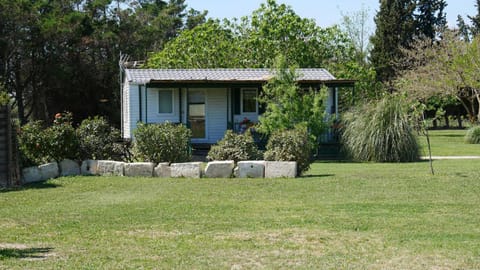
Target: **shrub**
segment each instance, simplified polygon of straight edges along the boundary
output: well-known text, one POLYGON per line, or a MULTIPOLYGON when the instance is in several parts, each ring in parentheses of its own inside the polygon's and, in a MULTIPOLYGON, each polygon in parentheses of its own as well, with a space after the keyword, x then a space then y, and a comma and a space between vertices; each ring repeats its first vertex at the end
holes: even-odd
POLYGON ((83 120, 77 130, 77 135, 79 139, 79 145, 80 155, 82 159, 109 159, 118 160, 122 155, 121 147, 119 147, 117 142, 122 138, 119 130, 109 125, 108 121, 105 118, 96 116, 96 117, 83 120))
POLYGON ((464 141, 469 144, 480 144, 480 126, 472 126, 467 132, 464 138, 464 141))
POLYGON ((48 147, 46 135, 41 121, 35 121, 26 124, 19 129, 18 138, 19 147, 21 159, 22 166, 38 165, 49 161, 46 160, 48 147))
POLYGON ((236 162, 246 160, 257 160, 261 156, 259 151, 253 139, 249 130, 242 134, 236 134, 231 130, 227 130, 222 140, 212 147, 207 156, 207 160, 233 160, 236 162))
POLYGON ((384 98, 375 105, 366 104, 358 109, 346 115, 342 137, 343 150, 346 155, 358 161, 395 162, 409 162, 418 160, 419 156, 419 146, 408 117, 408 108, 403 98, 404 97, 391 95, 384 98))
POLYGON ((134 133, 135 140, 134 145, 135 158, 140 160, 159 163, 160 162, 167 162, 171 163, 191 161, 190 148, 189 144, 191 136, 191 131, 183 125, 178 125, 168 122, 160 124, 149 124, 139 123, 134 133))
POLYGON ((74 129, 71 122, 72 118, 72 114, 67 112, 62 114, 58 113, 55 115, 54 124, 46 129, 42 127, 42 123, 38 121, 29 123, 22 127, 19 134, 19 147, 23 157, 24 165, 37 165, 43 163, 54 161, 58 162, 66 158, 73 159, 78 158, 78 140, 74 129))
POLYGON ((274 132, 269 139, 266 148, 264 155, 265 160, 276 161, 297 161, 297 175, 300 175, 308 170, 312 161, 312 154, 315 146, 313 137, 308 132, 306 126, 298 126, 294 129, 274 132))

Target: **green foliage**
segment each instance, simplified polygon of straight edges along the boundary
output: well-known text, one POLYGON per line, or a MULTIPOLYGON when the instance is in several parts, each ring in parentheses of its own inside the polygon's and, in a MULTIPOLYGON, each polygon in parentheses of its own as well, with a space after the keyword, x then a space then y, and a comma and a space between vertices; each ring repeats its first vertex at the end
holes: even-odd
POLYGON ((247 160, 255 160, 260 159, 261 155, 251 135, 250 131, 240 134, 235 133, 231 130, 227 130, 223 138, 216 145, 212 146, 208 154, 207 159, 210 160, 234 160, 235 162, 247 160))
POLYGON ((326 127, 325 103, 326 95, 326 90, 302 89, 296 82, 297 74, 294 68, 287 68, 285 58, 279 57, 276 66, 276 76, 269 81, 263 88, 262 96, 258 100, 267 106, 264 114, 259 117, 259 131, 268 135, 277 130, 293 129, 297 124, 305 124, 311 134, 317 137, 323 133, 326 127))
POLYGON ((472 126, 467 132, 464 138, 465 143, 472 144, 480 144, 480 126, 472 126))
POLYGON ((21 155, 21 162, 24 167, 32 165, 38 165, 44 163, 47 152, 48 147, 46 135, 41 121, 34 121, 28 123, 21 127, 19 134, 18 133, 19 148, 21 155))
POLYGON ((109 115, 111 119, 118 119, 119 103, 118 56, 122 53, 130 56, 128 61, 145 59, 148 52, 161 50, 166 42, 176 37, 183 29, 192 28, 204 22, 206 13, 187 8, 186 0, 144 0, 140 1, 124 0, 98 0, 80 1, 76 0, 54 1, 20 1, 0 0, 0 62, 2 76, 8 74, 5 87, 10 95, 15 98, 15 108, 21 123, 25 124, 29 119, 48 121, 49 116, 55 112, 67 109, 73 112, 79 120, 95 115, 109 115), (108 103, 99 104, 99 99, 108 99, 108 103))
POLYGON ((19 148, 22 155, 24 166, 31 165, 37 165, 53 161, 60 161, 67 158, 70 159, 75 159, 79 157, 78 153, 79 145, 75 130, 72 126, 70 113, 67 112, 63 114, 58 113, 55 117, 54 124, 47 128, 43 128, 42 123, 39 121, 31 122, 21 127, 19 135, 19 148))
POLYGON ((0 80, 0 106, 3 106, 9 104, 10 100, 10 97, 5 88, 3 83, 0 80))
POLYGON ((301 67, 326 67, 333 64, 353 59, 353 49, 346 35, 337 27, 321 28, 317 26, 314 20, 302 18, 295 13, 291 7, 284 4, 278 4, 273 0, 269 0, 264 3, 248 17, 232 21, 224 20, 223 25, 216 21, 209 21, 205 24, 188 31, 182 32, 177 38, 166 45, 164 50, 152 55, 149 60, 147 66, 151 68, 197 68, 220 67, 238 68, 243 67, 253 68, 272 67, 276 56, 280 54, 284 55, 288 64, 297 64, 301 67))
POLYGON ((403 97, 394 95, 390 95, 385 97, 376 104, 372 105, 366 104, 345 116, 345 125, 342 136, 342 142, 345 153, 355 160, 360 161, 393 162, 408 162, 418 160, 419 156, 419 146, 413 129, 409 122, 408 108, 403 97))
POLYGON ((180 162, 186 162, 191 160, 190 148, 191 131, 183 125, 178 125, 167 122, 160 124, 150 124, 138 123, 137 128, 134 132, 135 141, 134 142, 134 148, 135 158, 145 161, 158 163, 163 162, 175 163, 180 162))
POLYGON ((312 161, 312 156, 315 145, 315 139, 310 136, 305 126, 298 126, 291 130, 283 130, 274 132, 269 138, 264 155, 264 160, 279 161, 297 161, 297 175, 300 175, 308 170, 312 161))
POLYGON ((236 41, 231 30, 224 28, 218 21, 210 20, 209 21, 190 30, 185 30, 177 38, 166 44, 165 48, 158 53, 151 56, 147 64, 148 67, 163 68, 211 68, 234 67, 238 67, 242 66, 241 61, 240 50, 236 45, 236 41))
POLYGON ((122 138, 119 130, 111 126, 105 118, 96 116, 96 117, 83 120, 79 127, 76 130, 79 141, 79 145, 80 155, 82 159, 98 159, 96 160, 109 159, 118 160, 122 153, 118 151, 121 149, 117 146, 117 142, 122 138))

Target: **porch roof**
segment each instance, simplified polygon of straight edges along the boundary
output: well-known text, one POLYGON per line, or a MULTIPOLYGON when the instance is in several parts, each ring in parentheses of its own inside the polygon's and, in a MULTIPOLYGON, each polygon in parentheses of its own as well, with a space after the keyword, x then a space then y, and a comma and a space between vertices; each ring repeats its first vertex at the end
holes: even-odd
MULTIPOLYGON (((156 83, 265 83, 274 76, 274 72, 270 69, 254 69, 250 68, 242 69, 220 69, 125 69, 127 81, 137 84, 156 83)), ((330 73, 326 69, 320 68, 302 68, 296 70, 299 76, 298 83, 332 83, 353 84, 354 81, 348 80, 338 80, 330 73)))

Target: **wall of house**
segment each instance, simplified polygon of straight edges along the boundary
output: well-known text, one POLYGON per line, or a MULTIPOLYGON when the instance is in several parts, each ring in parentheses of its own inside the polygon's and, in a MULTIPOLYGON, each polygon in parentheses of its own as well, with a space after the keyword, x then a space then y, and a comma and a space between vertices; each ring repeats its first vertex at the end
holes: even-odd
POLYGON ((179 88, 163 88, 166 90, 173 90, 173 104, 172 113, 164 114, 166 113, 159 113, 159 99, 158 94, 161 88, 148 88, 146 97, 146 101, 147 106, 144 108, 146 113, 143 117, 143 122, 150 123, 162 123, 168 121, 174 123, 180 123, 180 111, 179 92, 179 88))

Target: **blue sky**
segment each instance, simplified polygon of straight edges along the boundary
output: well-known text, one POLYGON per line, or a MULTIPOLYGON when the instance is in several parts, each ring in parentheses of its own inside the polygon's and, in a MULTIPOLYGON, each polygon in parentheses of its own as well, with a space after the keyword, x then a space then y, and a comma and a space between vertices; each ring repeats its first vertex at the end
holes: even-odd
MULTIPOLYGON (((369 9, 372 19, 372 28, 373 26, 373 17, 378 9, 379 5, 379 0, 277 0, 277 3, 284 3, 293 7, 296 13, 302 17, 315 19, 318 25, 322 27, 326 27, 340 22, 342 15, 354 12, 360 10, 363 5, 369 9)), ((227 18, 240 17, 250 15, 252 11, 258 8, 263 1, 261 0, 186 0, 188 6, 198 10, 209 10, 209 17, 218 18, 227 18)), ((457 15, 461 14, 464 18, 468 15, 476 15, 475 0, 447 0, 447 19, 450 26, 455 26, 457 15)))

